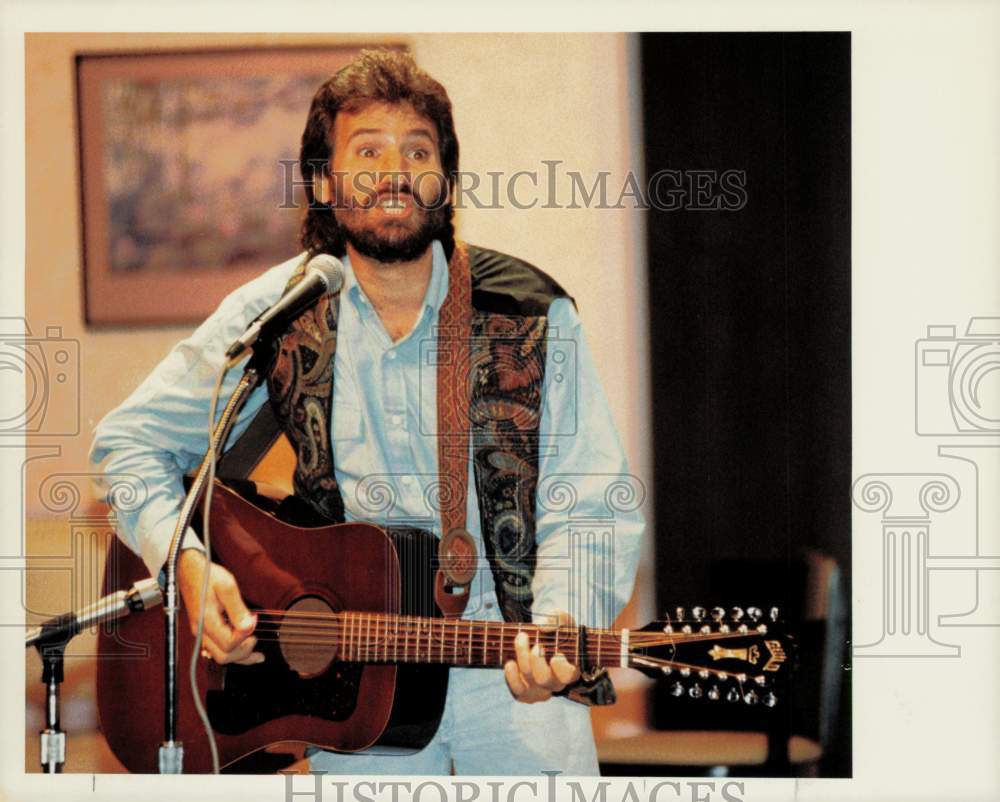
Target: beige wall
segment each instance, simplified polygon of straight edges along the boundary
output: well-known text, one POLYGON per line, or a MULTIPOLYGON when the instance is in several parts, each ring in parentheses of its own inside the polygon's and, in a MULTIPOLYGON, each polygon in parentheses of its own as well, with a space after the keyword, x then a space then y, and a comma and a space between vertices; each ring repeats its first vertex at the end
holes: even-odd
MULTIPOLYGON (((28 518, 49 517, 29 527, 29 553, 71 554, 70 525, 51 527, 72 511, 64 505, 55 511, 41 503, 38 486, 47 476, 86 472, 91 430, 104 414, 126 396, 189 327, 90 330, 83 321, 76 129, 74 103, 74 56, 80 52, 108 52, 311 43, 333 44, 360 41, 337 36, 186 34, 29 34, 26 38, 26 318, 36 336, 52 325, 80 343, 80 435, 46 440, 62 453, 33 461, 28 468, 25 497, 28 518)), ((409 45, 418 61, 446 86, 453 102, 464 170, 479 173, 542 169, 542 159, 562 160, 562 169, 578 170, 590 182, 601 171, 609 171, 612 202, 632 161, 628 40, 622 35, 405 35, 387 37, 409 45)), ((458 215, 458 232, 463 239, 523 257, 552 274, 575 296, 633 470, 649 485, 645 303, 639 214, 624 209, 513 209, 506 205, 500 210, 463 209, 458 215)), ((96 593, 95 580, 71 589, 36 586, 29 590, 34 613, 53 614, 96 593)), ((647 559, 640 575, 640 618, 648 618, 651 582, 647 559)), ((615 707, 634 722, 642 719, 641 710, 615 707)), ((85 654, 91 643, 79 638, 72 651, 85 654)), ((560 183, 559 202, 568 202, 567 184, 560 183)), ((100 512, 84 503, 75 512, 100 512)), ((28 666, 29 688, 38 667, 28 666)), ((52 405, 67 403, 53 395, 52 405)), ((83 476, 73 484, 87 486, 83 476)))
MULTIPOLYGON (((111 34, 29 34, 26 39, 27 319, 36 336, 54 324, 80 343, 80 436, 50 440, 62 448, 61 456, 37 461, 31 477, 84 470, 91 431, 101 416, 127 395, 188 327, 90 330, 83 324, 73 57, 82 52, 358 41, 330 36, 111 34)), ((542 159, 557 159, 591 180, 600 171, 611 171, 612 200, 630 163, 626 37, 622 35, 554 35, 392 35, 410 46, 419 62, 444 83, 453 101, 462 154, 462 169, 483 175, 488 171, 543 170, 542 159)), ((645 337, 640 254, 634 247, 639 215, 623 209, 512 209, 506 203, 502 209, 463 209, 457 217, 460 237, 523 257, 551 273, 575 296, 634 471, 646 475, 645 337)), ((29 491, 27 500, 29 516, 47 512, 29 491)), ((560 181, 559 202, 568 202, 567 182, 560 181)))

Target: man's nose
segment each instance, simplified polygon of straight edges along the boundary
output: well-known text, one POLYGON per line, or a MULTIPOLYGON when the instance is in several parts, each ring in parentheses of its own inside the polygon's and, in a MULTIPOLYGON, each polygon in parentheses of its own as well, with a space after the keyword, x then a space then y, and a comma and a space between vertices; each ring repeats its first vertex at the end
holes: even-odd
POLYGON ((404 154, 390 149, 383 153, 379 168, 379 191, 391 190, 396 191, 403 189, 409 190, 412 186, 411 167, 410 163, 404 154))

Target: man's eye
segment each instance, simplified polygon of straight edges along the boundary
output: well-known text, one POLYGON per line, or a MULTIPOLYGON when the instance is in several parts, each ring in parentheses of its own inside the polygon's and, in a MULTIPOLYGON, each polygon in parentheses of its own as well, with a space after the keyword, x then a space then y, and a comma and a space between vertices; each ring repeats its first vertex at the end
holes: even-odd
POLYGON ((418 161, 422 161, 428 159, 428 151, 424 149, 417 149, 411 152, 411 158, 418 161))
POLYGON ((371 158, 375 156, 376 152, 374 148, 368 147, 363 148, 359 149, 359 155, 364 158, 371 158))

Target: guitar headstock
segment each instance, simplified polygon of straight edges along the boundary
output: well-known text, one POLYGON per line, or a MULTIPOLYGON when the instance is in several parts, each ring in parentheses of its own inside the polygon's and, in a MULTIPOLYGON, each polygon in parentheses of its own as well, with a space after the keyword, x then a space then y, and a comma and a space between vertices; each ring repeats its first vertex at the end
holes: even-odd
POLYGON ((723 609, 695 607, 688 610, 676 607, 674 614, 629 633, 629 666, 656 678, 668 681, 668 690, 672 696, 733 702, 774 707, 778 701, 778 683, 790 672, 793 654, 793 641, 785 631, 777 608, 771 608, 767 613, 756 607, 723 609))

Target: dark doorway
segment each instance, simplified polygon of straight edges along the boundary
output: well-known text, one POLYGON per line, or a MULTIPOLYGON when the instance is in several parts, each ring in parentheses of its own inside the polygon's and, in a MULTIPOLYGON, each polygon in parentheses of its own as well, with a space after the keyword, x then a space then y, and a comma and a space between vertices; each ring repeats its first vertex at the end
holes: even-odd
MULTIPOLYGON (((851 529, 850 33, 756 33, 752 34, 645 34, 640 37, 646 177, 651 203, 647 231, 651 331, 657 586, 659 608, 725 603, 735 592, 757 594, 744 604, 782 603, 792 619, 804 615, 793 568, 807 551, 831 556, 842 569, 844 598, 850 600, 851 529)), ((825 776, 850 776, 849 602, 844 607, 833 719, 826 724, 829 740, 820 771, 825 776)))

